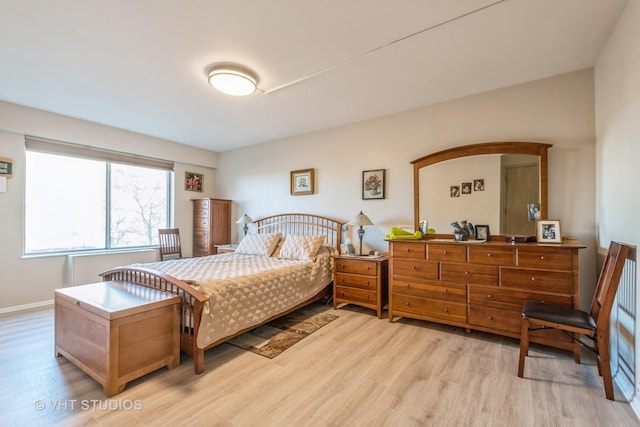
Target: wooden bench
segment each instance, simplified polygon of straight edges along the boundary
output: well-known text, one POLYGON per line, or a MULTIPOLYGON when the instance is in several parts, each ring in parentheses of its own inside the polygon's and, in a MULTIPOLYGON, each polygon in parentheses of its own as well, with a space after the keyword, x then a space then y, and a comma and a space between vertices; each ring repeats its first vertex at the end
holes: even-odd
POLYGON ((110 397, 123 391, 127 383, 146 374, 165 366, 171 369, 180 365, 179 306, 181 297, 150 288, 126 282, 107 281, 55 290, 55 354, 66 358, 102 385, 106 396, 110 397))

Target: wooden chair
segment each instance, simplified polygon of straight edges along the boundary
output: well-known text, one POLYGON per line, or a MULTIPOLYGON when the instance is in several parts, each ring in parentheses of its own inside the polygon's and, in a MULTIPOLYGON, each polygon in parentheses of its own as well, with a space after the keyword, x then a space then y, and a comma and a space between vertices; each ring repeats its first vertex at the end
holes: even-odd
POLYGON ((589 313, 568 307, 537 301, 525 301, 522 310, 521 338, 518 377, 523 378, 525 358, 528 354, 529 344, 529 331, 554 327, 570 335, 574 341, 574 358, 576 363, 580 363, 580 344, 596 354, 599 374, 603 377, 606 398, 614 401, 614 392, 611 374, 609 348, 609 325, 610 315, 621 275, 631 246, 615 242, 612 242, 600 274, 591 309, 589 313), (581 334, 592 341, 586 342, 581 339, 581 334))
POLYGON ((176 227, 171 229, 159 229, 160 260, 162 261, 170 259, 175 259, 182 258, 181 244, 179 231, 176 227))

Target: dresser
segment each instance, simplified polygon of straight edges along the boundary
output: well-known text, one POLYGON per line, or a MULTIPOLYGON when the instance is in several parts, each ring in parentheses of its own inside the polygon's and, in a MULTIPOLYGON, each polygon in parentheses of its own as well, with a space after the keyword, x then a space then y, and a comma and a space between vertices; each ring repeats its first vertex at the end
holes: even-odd
POLYGON ((201 198, 192 200, 193 206, 193 256, 196 257, 217 254, 216 245, 229 244, 231 237, 231 201, 222 199, 201 198))
MULTIPOLYGON (((577 308, 579 304, 579 280, 578 251, 585 246, 577 245, 524 243, 520 244, 509 244, 497 241, 484 243, 444 242, 431 242, 427 240, 412 241, 389 241, 390 252, 389 271, 389 321, 398 316, 425 320, 518 338, 520 334, 522 303, 527 299, 551 302, 577 308)), ((531 341, 569 350, 573 349, 570 339, 557 331, 532 331, 531 341)))
POLYGON ((388 260, 384 257, 370 257, 336 256, 335 261, 333 304, 335 310, 340 303, 354 304, 375 310, 378 318, 382 318, 382 311, 388 300, 388 260))

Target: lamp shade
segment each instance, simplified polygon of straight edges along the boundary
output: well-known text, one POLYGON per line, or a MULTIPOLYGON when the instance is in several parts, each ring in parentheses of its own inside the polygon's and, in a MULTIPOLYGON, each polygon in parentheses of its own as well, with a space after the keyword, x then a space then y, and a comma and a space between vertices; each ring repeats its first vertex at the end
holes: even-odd
POLYGON ((217 67, 211 70, 208 77, 209 84, 217 90, 228 95, 239 96, 244 96, 249 95, 255 92, 257 88, 257 77, 248 71, 237 67, 217 67))
POLYGON ((254 222, 252 218, 250 217, 246 214, 246 213, 235 222, 238 224, 247 224, 252 223, 254 222))
POLYGON ((368 217, 361 211, 360 212, 360 213, 353 218, 349 223, 353 225, 365 226, 369 226, 374 225, 368 217))

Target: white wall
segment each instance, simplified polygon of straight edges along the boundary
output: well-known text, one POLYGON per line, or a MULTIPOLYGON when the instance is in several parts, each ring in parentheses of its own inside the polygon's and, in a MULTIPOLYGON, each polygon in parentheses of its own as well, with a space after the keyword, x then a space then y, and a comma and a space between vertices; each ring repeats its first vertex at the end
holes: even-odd
POLYGON ((0 157, 13 159, 13 177, 8 180, 8 191, 0 194, 0 268, 0 312, 11 307, 26 306, 52 300, 54 289, 88 280, 99 281, 97 274, 105 269, 125 263, 146 261, 151 257, 155 257, 155 253, 135 252, 127 255, 82 257, 82 268, 75 277, 69 270, 69 264, 66 256, 23 258, 23 246, 25 159, 24 134, 78 143, 175 161, 175 225, 181 229, 182 242, 187 256, 191 254, 192 240, 192 211, 190 198, 201 197, 214 197, 214 168, 217 163, 217 154, 212 152, 93 123, 12 104, 0 102, 0 157), (184 191, 184 174, 186 170, 205 174, 204 193, 184 191))
MULTIPOLYGON (((640 0, 630 0, 600 56, 595 68, 596 120, 597 137, 596 152, 596 213, 597 235, 600 248, 607 248, 611 240, 620 241, 637 246, 640 242, 640 229, 634 225, 640 215, 640 200, 638 189, 640 174, 638 163, 640 156, 640 50, 637 45, 640 40, 640 0)), ((637 356, 640 351, 640 344, 638 340, 639 304, 636 300, 635 310, 614 310, 614 323, 617 333, 613 340, 615 351, 612 358, 617 381, 627 398, 631 398, 635 413, 640 415, 640 400, 637 395, 640 390, 640 362, 637 356), (627 370, 617 368, 617 355, 622 359, 631 360, 631 374, 624 374, 627 370), (627 347, 636 354, 625 354, 627 347)), ((640 281, 636 268, 635 288, 640 281)), ((637 298, 637 290, 631 289, 637 298)))
MULTIPOLYGON (((246 211, 253 218, 280 212, 312 212, 349 221, 362 209, 376 225, 365 230, 365 249, 388 250, 384 237, 392 225, 413 225, 413 168, 409 162, 427 154, 460 145, 492 141, 526 140, 553 144, 549 154, 549 217, 562 220, 563 233, 577 235, 588 248, 581 251, 581 304, 590 301, 595 275, 595 231, 594 178, 595 146, 593 77, 592 70, 584 70, 463 98, 369 121, 227 152, 220 154, 215 191, 222 197, 233 198, 237 205, 236 218, 246 211), (387 199, 362 201, 361 192, 362 170, 387 169, 387 199), (316 168, 317 195, 291 196, 289 190, 289 171, 304 168, 316 168)), ((468 212, 466 219, 476 224, 474 212, 468 212)), ((358 238, 350 228, 349 235, 354 241, 358 238)))

